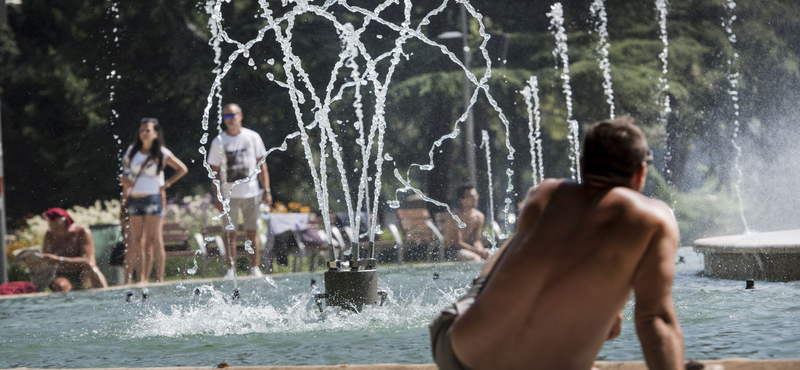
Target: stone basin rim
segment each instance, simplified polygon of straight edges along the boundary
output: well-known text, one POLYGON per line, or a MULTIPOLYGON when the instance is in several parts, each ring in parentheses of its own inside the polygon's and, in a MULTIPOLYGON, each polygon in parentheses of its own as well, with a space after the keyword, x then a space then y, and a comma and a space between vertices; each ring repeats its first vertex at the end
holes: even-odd
POLYGON ((792 254, 800 252, 800 229, 792 230, 776 231, 751 234, 743 234, 712 237, 695 240, 693 244, 694 252, 717 253, 788 253, 792 254))

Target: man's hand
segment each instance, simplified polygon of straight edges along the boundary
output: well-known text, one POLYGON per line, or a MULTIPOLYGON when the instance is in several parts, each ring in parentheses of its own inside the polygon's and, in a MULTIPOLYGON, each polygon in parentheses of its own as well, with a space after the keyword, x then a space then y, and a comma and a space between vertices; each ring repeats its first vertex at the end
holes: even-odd
POLYGON ((263 192, 262 196, 261 203, 269 205, 271 207, 273 199, 271 193, 265 192, 263 192))
POLYGON ((41 256, 42 256, 42 260, 51 265, 58 265, 60 264, 63 257, 58 256, 54 254, 48 253, 42 253, 41 256))

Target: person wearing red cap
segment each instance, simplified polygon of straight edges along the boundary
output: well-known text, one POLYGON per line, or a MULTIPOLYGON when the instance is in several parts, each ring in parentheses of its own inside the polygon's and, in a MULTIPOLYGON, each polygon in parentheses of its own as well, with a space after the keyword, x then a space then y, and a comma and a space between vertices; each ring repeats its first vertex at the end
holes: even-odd
POLYGON ((68 292, 73 289, 73 284, 78 284, 83 287, 104 288, 108 286, 105 277, 98 268, 96 262, 92 235, 88 228, 75 224, 67 212, 60 208, 52 208, 44 212, 43 216, 49 221, 49 227, 44 236, 42 251, 42 260, 57 267, 55 279, 48 286, 54 291, 68 292))

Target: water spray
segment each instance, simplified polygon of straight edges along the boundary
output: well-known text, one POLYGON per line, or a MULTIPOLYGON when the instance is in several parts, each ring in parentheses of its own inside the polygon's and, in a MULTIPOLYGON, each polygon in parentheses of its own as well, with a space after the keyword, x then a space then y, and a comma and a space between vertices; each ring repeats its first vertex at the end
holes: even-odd
POLYGON ((550 19, 551 23, 549 27, 555 38, 556 44, 553 54, 556 58, 556 68, 558 68, 558 61, 561 61, 562 69, 561 78, 563 81, 562 88, 566 98, 567 114, 567 121, 570 132, 568 136, 570 144, 570 153, 569 158, 571 162, 570 172, 573 180, 581 183, 580 170, 580 150, 579 125, 577 121, 573 119, 573 108, 572 93, 570 81, 570 76, 568 50, 568 39, 566 31, 564 27, 564 15, 562 3, 556 3, 551 6, 551 12, 546 14, 550 19))

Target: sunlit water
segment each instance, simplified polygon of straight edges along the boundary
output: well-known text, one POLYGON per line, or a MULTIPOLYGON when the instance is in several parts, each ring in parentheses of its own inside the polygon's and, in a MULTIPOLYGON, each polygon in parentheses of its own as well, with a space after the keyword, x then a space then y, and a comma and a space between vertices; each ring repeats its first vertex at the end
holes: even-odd
MULTIPOLYGON (((300 365, 354 363, 432 363, 427 325, 439 310, 464 293, 479 269, 479 264, 380 268, 379 285, 389 291, 389 300, 384 307, 369 306, 358 315, 331 308, 320 314, 311 297, 311 278, 322 284, 322 273, 287 275, 239 281, 243 299, 231 303, 232 283, 220 281, 212 284, 187 284, 151 288, 149 303, 126 303, 123 290, 59 294, 0 300, 0 367, 85 367, 212 366, 224 361, 234 365, 300 365), (193 290, 199 286, 203 292, 195 297, 193 290), (435 271, 441 278, 433 280, 435 271)), ((680 249, 687 263, 678 265, 674 289, 675 301, 686 341, 686 358, 716 358, 743 357, 755 359, 796 357, 800 350, 800 282, 782 283, 757 282, 758 290, 744 291, 744 282, 697 277, 702 267, 702 258, 689 249, 680 249)), ((632 303, 626 307, 622 335, 603 348, 599 360, 642 360, 641 353, 632 320, 632 303)))

